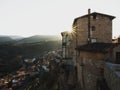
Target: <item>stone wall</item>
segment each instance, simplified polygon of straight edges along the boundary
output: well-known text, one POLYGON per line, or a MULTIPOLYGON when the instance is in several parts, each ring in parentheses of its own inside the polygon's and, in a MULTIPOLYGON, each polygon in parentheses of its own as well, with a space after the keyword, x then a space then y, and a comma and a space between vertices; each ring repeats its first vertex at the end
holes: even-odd
POLYGON ((100 53, 83 52, 80 52, 80 58, 77 62, 77 67, 78 81, 80 85, 83 89, 84 90, 96 90, 97 88, 97 82, 102 76, 100 75, 104 75, 102 73, 104 72, 102 72, 104 65, 104 60, 103 62, 104 55, 100 53))
POLYGON ((61 66, 60 71, 58 79, 59 86, 59 90, 76 90, 77 87, 76 82, 77 84, 76 80, 77 82, 76 77, 76 72, 75 67, 70 65, 64 64, 62 65, 61 66))
POLYGON ((95 26, 95 30, 93 31, 92 32, 92 38, 97 38, 97 41, 100 42, 108 43, 112 43, 112 21, 109 17, 101 16, 103 15, 98 15, 97 14, 96 19, 94 19, 90 18, 92 19, 91 22, 91 26, 95 26))
MULTIPOLYGON (((108 17, 101 15, 97 14, 96 17, 96 19, 93 19, 92 15, 90 18, 90 25, 91 29, 90 27, 91 33, 90 31, 91 37, 92 38, 93 38, 97 40, 97 42, 112 43, 112 20, 108 17), (93 31, 92 29, 93 25, 95 27, 93 31)), ((78 45, 82 45, 87 44, 88 40, 88 17, 81 17, 83 18, 79 18, 76 20, 76 24, 72 26, 76 27, 75 28, 74 32, 75 31, 78 33, 76 33, 78 45)))
POLYGON ((110 89, 111 90, 120 90, 120 64, 119 64, 105 63, 104 71, 104 75, 107 82, 108 86, 110 89))

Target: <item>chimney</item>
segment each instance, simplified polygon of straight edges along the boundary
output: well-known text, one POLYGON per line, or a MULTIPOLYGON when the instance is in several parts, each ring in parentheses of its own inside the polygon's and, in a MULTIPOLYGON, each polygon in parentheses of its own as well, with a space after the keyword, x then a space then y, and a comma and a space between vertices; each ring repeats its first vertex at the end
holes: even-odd
POLYGON ((91 9, 88 9, 88 16, 91 12, 91 9))

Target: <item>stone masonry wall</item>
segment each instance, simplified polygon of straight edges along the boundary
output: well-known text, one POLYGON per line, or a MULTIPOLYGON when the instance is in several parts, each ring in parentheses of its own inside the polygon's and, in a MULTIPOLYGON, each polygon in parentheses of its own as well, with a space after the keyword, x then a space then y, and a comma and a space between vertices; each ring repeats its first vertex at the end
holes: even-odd
POLYGON ((112 43, 112 21, 109 17, 105 17, 100 15, 97 15, 95 21, 93 18, 91 21, 91 26, 95 26, 95 31, 91 31, 93 32, 93 36, 92 34, 93 38, 97 38, 98 42, 111 43, 112 43))
MULTIPOLYGON (((91 28, 91 32, 91 38, 95 38, 97 41, 98 42, 111 43, 112 41, 112 21, 109 17, 101 16, 103 15, 98 15, 97 14, 96 19, 92 19, 94 18, 91 16, 90 21, 90 25, 91 27, 94 26, 95 28, 95 29, 93 32, 91 28)), ((76 26, 75 30, 77 33, 77 37, 78 45, 82 45, 87 44, 88 38, 88 17, 82 17, 84 18, 79 18, 76 22, 76 26)))
POLYGON ((100 79, 102 74, 101 75, 101 70, 103 70, 104 63, 103 58, 105 56, 99 53, 98 54, 94 53, 84 52, 80 52, 80 59, 82 60, 78 60, 77 64, 78 70, 77 69, 78 76, 78 80, 80 81, 78 81, 80 85, 83 89, 84 90, 96 90, 97 86, 97 80, 100 79), (83 64, 81 67, 81 62, 78 61, 84 61, 82 62, 83 64))

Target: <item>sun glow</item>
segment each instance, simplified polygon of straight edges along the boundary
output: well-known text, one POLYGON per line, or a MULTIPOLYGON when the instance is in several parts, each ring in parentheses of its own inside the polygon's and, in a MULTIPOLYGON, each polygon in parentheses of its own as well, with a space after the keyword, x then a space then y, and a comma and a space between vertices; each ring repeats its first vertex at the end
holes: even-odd
POLYGON ((70 32, 68 33, 72 33, 72 29, 70 29, 66 31, 70 32))

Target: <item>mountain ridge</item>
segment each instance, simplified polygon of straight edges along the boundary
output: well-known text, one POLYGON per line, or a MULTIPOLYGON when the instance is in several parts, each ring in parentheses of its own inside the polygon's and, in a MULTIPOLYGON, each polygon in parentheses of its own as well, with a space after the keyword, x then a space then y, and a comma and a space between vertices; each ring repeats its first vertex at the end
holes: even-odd
POLYGON ((6 42, 13 42, 13 41, 17 43, 30 43, 44 41, 56 41, 61 40, 61 37, 58 35, 35 35, 27 37, 15 36, 11 36, 13 35, 9 36, 0 36, 0 41, 1 43, 6 42))

